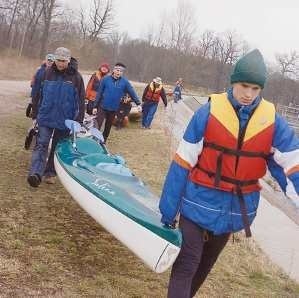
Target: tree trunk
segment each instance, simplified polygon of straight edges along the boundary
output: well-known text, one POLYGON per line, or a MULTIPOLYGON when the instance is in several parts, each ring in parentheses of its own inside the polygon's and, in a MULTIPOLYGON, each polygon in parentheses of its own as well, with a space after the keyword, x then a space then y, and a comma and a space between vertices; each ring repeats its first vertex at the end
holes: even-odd
POLYGON ((42 37, 41 43, 40 58, 43 59, 46 53, 47 48, 48 44, 48 40, 50 27, 50 22, 46 22, 45 25, 44 31, 42 37))
MULTIPOLYGON (((18 6, 19 0, 17 0, 15 4, 15 5, 12 16, 11 20, 7 34, 7 38, 8 40, 10 35, 14 22, 16 13, 18 6)), ((11 41, 10 44, 11 46, 11 41)))
POLYGON ((44 28, 41 43, 40 57, 42 60, 44 56, 45 56, 48 44, 48 41, 50 29, 52 18, 53 11, 55 3, 56 0, 45 0, 44 3, 44 28))

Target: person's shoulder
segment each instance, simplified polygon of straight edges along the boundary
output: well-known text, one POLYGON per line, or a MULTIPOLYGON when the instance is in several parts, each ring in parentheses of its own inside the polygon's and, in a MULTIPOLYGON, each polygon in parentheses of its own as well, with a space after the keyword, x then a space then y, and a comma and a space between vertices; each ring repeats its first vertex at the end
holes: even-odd
POLYGON ((55 74, 55 72, 53 68, 51 67, 45 69, 44 74, 45 78, 49 78, 54 76, 55 74))
POLYGON ((101 78, 101 82, 102 82, 112 81, 112 76, 111 75, 107 75, 101 78))
POLYGON ((76 71, 76 75, 81 79, 83 80, 83 78, 82 74, 78 71, 76 71))

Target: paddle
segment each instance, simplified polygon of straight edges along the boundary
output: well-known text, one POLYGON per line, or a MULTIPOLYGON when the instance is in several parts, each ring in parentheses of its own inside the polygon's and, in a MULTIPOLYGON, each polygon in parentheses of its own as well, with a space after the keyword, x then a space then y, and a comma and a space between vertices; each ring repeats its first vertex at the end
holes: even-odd
POLYGON ((92 126, 89 130, 92 136, 96 138, 101 146, 104 150, 106 154, 110 155, 110 154, 105 144, 105 141, 103 135, 97 128, 93 127, 92 126))
MULTIPOLYGON (((100 145, 104 150, 105 154, 110 155, 111 155, 106 147, 104 138, 101 132, 97 128, 93 127, 86 127, 83 123, 83 127, 90 132, 91 135, 97 140, 100 145)), ((82 131, 83 128, 81 126, 78 122, 71 120, 65 120, 65 124, 67 128, 71 130, 71 132, 73 135, 73 148, 77 150, 76 141, 76 134, 82 131)), ((119 155, 113 155, 113 156, 118 164, 120 164, 124 165, 125 161, 123 157, 119 155)))
POLYGON ((65 119, 65 124, 68 129, 70 129, 70 130, 73 135, 73 143, 72 145, 74 149, 77 149, 76 140, 76 134, 80 132, 82 129, 81 125, 77 122, 72 120, 67 119, 66 121, 65 119))

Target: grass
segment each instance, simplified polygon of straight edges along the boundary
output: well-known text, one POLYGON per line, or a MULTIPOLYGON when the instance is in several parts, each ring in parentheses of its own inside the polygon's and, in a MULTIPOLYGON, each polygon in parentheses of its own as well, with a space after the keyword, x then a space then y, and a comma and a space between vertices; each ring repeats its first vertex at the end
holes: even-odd
MULTIPOLYGON (((0 133, 0 288, 0 297, 157 297, 166 297, 169 272, 158 275, 152 272, 80 208, 59 183, 50 186, 42 184, 38 190, 30 189, 26 182, 31 153, 23 149, 24 136, 30 121, 23 116, 24 98, 25 94, 11 92, 3 95, 0 90, 0 103, 1 111, 7 101, 19 108, 0 113, 1 128, 0 133)), ((230 241, 197 297, 299 297, 299 285, 291 280, 269 261, 252 240, 247 240, 239 233, 234 244, 230 241)), ((160 118, 156 116, 152 130, 141 130, 138 123, 130 124, 129 128, 119 131, 112 130, 108 145, 111 152, 120 153, 125 157, 130 168, 152 187, 153 191, 159 196, 172 154, 171 141, 167 133, 162 129, 163 121, 167 121, 160 109, 160 118)), ((14 59, 13 63, 7 60, 5 65, 12 64, 11 68, 3 70, 3 59, 0 63, 0 79, 26 79, 30 78, 38 62, 28 72, 22 68, 19 73, 13 71, 22 65, 23 61, 14 59)), ((142 94, 143 89, 140 85, 137 93, 142 94)))
MULTIPOLYGON (((31 153, 22 149, 24 136, 29 123, 21 113, 2 119, 0 151, 0 196, 0 287, 1 297, 165 297, 169 275, 169 272, 159 275, 152 272, 143 265, 135 256, 104 230, 87 214, 80 208, 59 183, 50 186, 43 184, 36 190, 30 189, 25 181, 31 153)), ((230 242, 202 289, 200 297, 299 297, 299 286, 272 265, 251 240, 245 240, 242 235, 238 235, 235 243, 230 242)), ((131 124, 128 129, 117 131, 113 130, 109 140, 109 147, 112 152, 121 153, 126 159, 131 169, 148 183, 156 194, 160 193, 169 162, 169 141, 157 118, 152 130, 140 130, 138 124, 131 124)))
POLYGON ((26 57, 17 57, 13 50, 10 54, 5 51, 0 51, 1 58, 0 61, 0 80, 31 80, 31 79, 37 68, 41 64, 41 60, 37 59, 30 59, 26 57))

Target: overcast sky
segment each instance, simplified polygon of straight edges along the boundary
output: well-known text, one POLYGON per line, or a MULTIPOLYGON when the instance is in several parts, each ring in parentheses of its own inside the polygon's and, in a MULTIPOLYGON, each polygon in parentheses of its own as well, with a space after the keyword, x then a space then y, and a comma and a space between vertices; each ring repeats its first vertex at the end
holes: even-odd
MULTIPOLYGON (((201 32, 207 29, 213 30, 217 32, 223 32, 227 30, 234 30, 245 40, 249 43, 252 48, 257 47, 262 51, 267 60, 274 61, 274 55, 276 52, 287 53, 293 50, 299 51, 299 0, 270 0, 266 1, 262 0, 252 0, 248 1, 234 0, 189 0, 195 9, 195 13, 199 30, 201 32)), ((169 11, 176 7, 179 0, 114 0, 115 11, 117 15, 115 19, 120 31, 127 31, 131 37, 141 37, 148 28, 150 24, 159 23, 161 15, 167 10, 169 11)), ((79 0, 85 5, 92 2, 91 0, 79 0)), ((74 4, 75 0, 65 0, 66 2, 74 4)))

